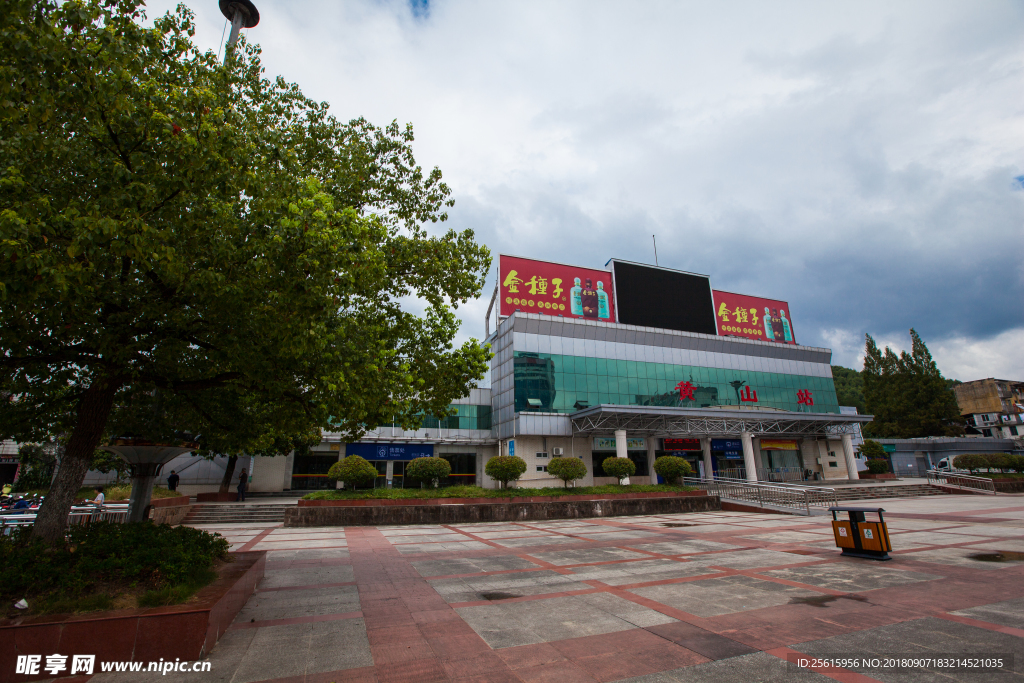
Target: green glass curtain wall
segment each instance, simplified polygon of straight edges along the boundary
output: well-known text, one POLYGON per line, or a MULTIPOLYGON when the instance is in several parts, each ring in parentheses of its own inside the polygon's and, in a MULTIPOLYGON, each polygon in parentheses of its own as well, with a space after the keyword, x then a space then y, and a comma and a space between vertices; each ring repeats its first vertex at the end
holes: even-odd
POLYGON ((518 413, 527 411, 571 413, 583 405, 592 406, 603 404, 691 407, 738 406, 775 408, 794 412, 839 413, 839 406, 832 378, 633 361, 579 357, 566 355, 516 352, 514 356, 515 408, 518 413), (693 400, 680 400, 679 383, 689 381, 693 387, 693 400), (740 399, 756 395, 757 402, 740 399), (808 397, 814 404, 806 404, 808 397))

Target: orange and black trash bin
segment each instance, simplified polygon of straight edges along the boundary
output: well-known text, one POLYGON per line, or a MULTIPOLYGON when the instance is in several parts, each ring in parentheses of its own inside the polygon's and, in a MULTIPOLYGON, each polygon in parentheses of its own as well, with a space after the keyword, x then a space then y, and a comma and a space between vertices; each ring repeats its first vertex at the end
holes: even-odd
POLYGON ((832 524, 837 547, 841 548, 843 555, 884 561, 892 559, 888 554, 892 549, 887 527, 884 521, 882 508, 838 507, 828 508, 833 517, 832 524), (866 520, 865 513, 877 514, 878 522, 866 520), (849 520, 840 520, 837 515, 841 512, 848 512, 849 520))

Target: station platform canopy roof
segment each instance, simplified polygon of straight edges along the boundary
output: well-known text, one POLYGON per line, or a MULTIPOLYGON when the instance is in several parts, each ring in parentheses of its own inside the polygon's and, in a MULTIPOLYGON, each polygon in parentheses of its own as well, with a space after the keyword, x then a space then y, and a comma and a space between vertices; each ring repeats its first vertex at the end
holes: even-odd
POLYGON ((829 413, 805 413, 774 410, 666 407, 660 406, 609 405, 605 404, 579 410, 569 415, 574 434, 610 433, 616 430, 624 430, 631 436, 688 437, 738 435, 745 432, 757 435, 800 436, 839 436, 856 432, 856 425, 872 421, 872 415, 845 415, 829 413))

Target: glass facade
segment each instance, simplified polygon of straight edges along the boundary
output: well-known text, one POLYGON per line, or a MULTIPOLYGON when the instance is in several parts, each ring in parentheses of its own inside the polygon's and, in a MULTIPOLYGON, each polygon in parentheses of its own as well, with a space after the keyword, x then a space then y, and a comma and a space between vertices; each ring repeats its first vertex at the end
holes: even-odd
MULTIPOLYGON (((492 423, 492 407, 488 405, 453 404, 448 407, 455 414, 440 418, 431 416, 423 417, 419 429, 437 429, 490 430, 492 423)), ((396 423, 387 423, 380 426, 402 428, 396 423)))
POLYGON ((567 413, 601 404, 686 407, 743 406, 754 408, 772 408, 796 412, 840 413, 832 378, 644 362, 525 352, 514 352, 515 411, 519 412, 533 411, 567 413), (681 399, 678 384, 688 382, 687 398, 681 399))

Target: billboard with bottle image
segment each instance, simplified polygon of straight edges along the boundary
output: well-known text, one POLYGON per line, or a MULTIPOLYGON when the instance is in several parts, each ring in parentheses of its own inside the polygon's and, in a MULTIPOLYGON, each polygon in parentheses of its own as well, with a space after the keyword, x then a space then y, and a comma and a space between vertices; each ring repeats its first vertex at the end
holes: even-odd
POLYGON ((615 301, 612 282, 612 274, 608 271, 584 268, 563 264, 501 254, 499 258, 499 282, 500 315, 509 316, 518 311, 573 318, 583 318, 608 322, 616 322, 615 301))
POLYGON ((789 306, 787 302, 714 290, 713 293, 718 334, 736 336, 776 343, 796 345, 794 328, 790 316, 789 306))

